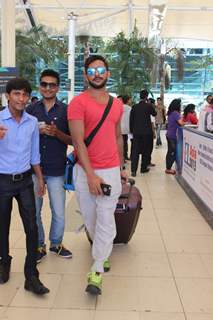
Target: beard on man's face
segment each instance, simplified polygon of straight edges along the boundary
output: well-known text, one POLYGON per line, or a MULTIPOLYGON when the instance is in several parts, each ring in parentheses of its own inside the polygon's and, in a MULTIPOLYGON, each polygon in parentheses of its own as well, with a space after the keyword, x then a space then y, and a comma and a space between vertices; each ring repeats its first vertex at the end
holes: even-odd
POLYGON ((95 79, 92 81, 88 80, 89 85, 95 89, 101 89, 105 86, 107 82, 107 78, 105 79, 100 83, 97 83, 93 82, 95 79))
POLYGON ((56 98, 56 93, 52 94, 48 95, 50 94, 46 94, 44 93, 42 94, 41 94, 43 98, 47 100, 51 100, 56 98))

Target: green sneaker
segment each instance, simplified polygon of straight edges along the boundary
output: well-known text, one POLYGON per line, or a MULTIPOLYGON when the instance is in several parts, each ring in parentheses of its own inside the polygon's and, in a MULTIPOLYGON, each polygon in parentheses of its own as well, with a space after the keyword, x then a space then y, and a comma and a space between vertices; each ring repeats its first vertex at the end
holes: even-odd
POLYGON ((96 272, 90 272, 87 276, 87 280, 88 284, 86 288, 86 292, 87 292, 93 295, 101 295, 102 278, 101 274, 97 274, 96 272))
POLYGON ((110 264, 109 259, 106 259, 104 262, 103 266, 104 268, 104 272, 106 272, 110 271, 110 264))

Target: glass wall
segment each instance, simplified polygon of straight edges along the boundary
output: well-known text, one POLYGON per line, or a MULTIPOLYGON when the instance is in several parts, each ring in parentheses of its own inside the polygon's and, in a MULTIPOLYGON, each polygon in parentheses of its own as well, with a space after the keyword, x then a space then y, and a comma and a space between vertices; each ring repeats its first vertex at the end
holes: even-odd
MULTIPOLYGON (((167 56, 166 62, 171 66, 171 79, 169 88, 165 92, 165 100, 168 104, 173 98, 181 97, 184 104, 191 102, 196 104, 199 109, 205 99, 206 95, 213 92, 213 64, 209 63, 210 58, 213 58, 213 49, 203 48, 191 49, 184 49, 185 53, 184 66, 184 76, 182 81, 177 82, 177 69, 175 60, 167 56)), ((75 93, 77 94, 83 91, 84 85, 83 70, 84 58, 83 53, 79 53, 76 57, 75 64, 75 93)), ((67 101, 67 92, 68 84, 67 80, 68 76, 67 62, 59 62, 55 69, 59 70, 61 78, 61 89, 58 97, 62 100, 67 101)), ((155 97, 159 96, 160 88, 160 84, 158 81, 152 89, 152 91, 155 97)), ((108 83, 109 89, 114 81, 111 78, 108 83)))
MULTIPOLYGON (((213 65, 210 61, 213 57, 213 49, 205 48, 200 48, 192 49, 188 48, 190 49, 185 49, 184 70, 184 76, 182 81, 177 82, 177 69, 175 60, 171 58, 167 58, 166 61, 171 67, 171 80, 169 89, 165 92, 165 100, 170 100, 176 97, 181 97, 184 104, 191 102, 196 104, 199 110, 204 100, 207 95, 213 92, 213 65)), ((154 94, 159 94, 160 83, 157 83, 153 90, 154 94)))

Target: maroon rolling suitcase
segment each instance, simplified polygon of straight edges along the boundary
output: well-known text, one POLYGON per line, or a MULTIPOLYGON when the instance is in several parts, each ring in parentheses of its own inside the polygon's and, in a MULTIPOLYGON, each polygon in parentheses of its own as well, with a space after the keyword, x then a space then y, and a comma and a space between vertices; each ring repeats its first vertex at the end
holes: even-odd
MULTIPOLYGON (((133 235, 135 231, 142 206, 142 197, 139 190, 134 186, 135 182, 133 179, 128 179, 128 183, 122 183, 122 192, 119 198, 115 213, 116 230, 117 230, 116 236, 114 240, 114 244, 125 244, 129 242, 133 235)), ((92 242, 90 238, 87 230, 85 230, 89 241, 92 242)))
POLYGON ((122 193, 119 199, 115 213, 115 217, 117 233, 114 242, 115 244, 124 243, 128 243, 135 231, 142 206, 142 197, 140 191, 134 186, 135 182, 133 179, 128 179, 128 183, 123 183, 122 188, 122 193))

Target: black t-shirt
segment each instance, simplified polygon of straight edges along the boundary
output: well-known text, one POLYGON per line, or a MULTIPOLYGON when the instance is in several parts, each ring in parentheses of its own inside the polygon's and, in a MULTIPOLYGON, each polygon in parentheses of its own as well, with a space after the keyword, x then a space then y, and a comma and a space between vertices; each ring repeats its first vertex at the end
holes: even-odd
POLYGON ((134 135, 148 135, 152 134, 151 115, 155 117, 157 113, 156 113, 155 109, 151 103, 147 103, 147 102, 143 100, 136 104, 134 105, 131 110, 130 117, 130 132, 134 135))

